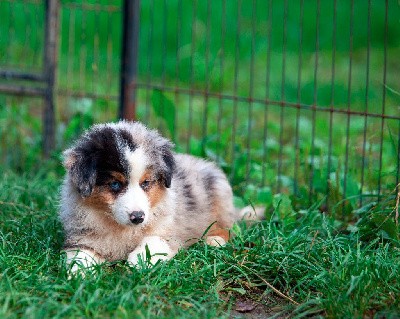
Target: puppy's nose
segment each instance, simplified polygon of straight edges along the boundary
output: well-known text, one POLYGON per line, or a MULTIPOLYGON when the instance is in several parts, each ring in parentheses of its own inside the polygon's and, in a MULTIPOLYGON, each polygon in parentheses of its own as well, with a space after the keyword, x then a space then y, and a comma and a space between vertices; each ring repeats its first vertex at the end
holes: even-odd
POLYGON ((142 223, 144 220, 145 215, 143 211, 133 211, 129 216, 131 222, 136 225, 142 223))

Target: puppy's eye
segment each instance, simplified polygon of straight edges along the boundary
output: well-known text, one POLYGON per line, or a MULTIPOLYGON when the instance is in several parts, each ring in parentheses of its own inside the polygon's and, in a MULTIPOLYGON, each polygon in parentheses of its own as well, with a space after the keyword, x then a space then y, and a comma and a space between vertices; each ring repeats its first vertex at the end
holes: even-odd
POLYGON ((151 181, 149 180, 144 180, 140 185, 140 187, 144 190, 148 190, 151 185, 151 181))
POLYGON ((109 184, 109 185, 112 191, 117 192, 121 190, 122 186, 121 182, 117 181, 114 181, 109 184))

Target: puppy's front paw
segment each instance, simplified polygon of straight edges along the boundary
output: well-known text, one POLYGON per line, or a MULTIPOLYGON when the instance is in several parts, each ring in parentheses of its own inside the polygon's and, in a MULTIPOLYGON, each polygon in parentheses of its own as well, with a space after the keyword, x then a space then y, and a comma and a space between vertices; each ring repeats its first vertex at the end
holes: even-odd
POLYGON ((154 265, 160 260, 167 260, 173 257, 175 254, 171 249, 167 242, 163 239, 157 236, 150 236, 144 238, 140 245, 133 251, 128 255, 128 263, 132 266, 136 266, 140 264, 140 260, 144 262, 148 262, 152 265, 154 265))
POLYGON ((83 277, 85 276, 85 272, 95 265, 101 263, 102 261, 95 253, 89 250, 85 249, 69 249, 65 251, 67 257, 66 261, 68 273, 68 279, 70 279, 74 276, 78 274, 83 277))
POLYGON ((207 236, 206 241, 207 244, 211 246, 217 247, 224 246, 226 243, 225 239, 220 236, 207 236))

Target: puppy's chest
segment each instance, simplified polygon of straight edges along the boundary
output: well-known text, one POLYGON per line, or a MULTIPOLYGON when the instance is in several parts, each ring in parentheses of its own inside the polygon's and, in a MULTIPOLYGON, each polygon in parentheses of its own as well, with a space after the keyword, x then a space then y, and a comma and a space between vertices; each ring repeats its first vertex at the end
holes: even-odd
POLYGON ((126 229, 117 231, 116 230, 100 232, 93 236, 86 238, 87 244, 91 247, 100 255, 105 259, 109 261, 119 260, 122 259, 126 259, 127 255, 132 251, 140 244, 142 236, 141 232, 133 231, 133 229, 126 229))

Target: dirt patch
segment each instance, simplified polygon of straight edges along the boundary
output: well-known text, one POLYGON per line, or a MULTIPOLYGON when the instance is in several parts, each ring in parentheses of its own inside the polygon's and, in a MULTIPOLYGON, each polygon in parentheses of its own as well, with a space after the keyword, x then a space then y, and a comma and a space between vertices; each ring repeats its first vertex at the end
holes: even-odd
POLYGON ((246 319, 277 318, 275 319, 289 318, 293 306, 284 299, 276 296, 272 293, 268 294, 261 290, 256 288, 249 290, 247 290, 245 294, 229 293, 224 295, 222 299, 230 300, 232 306, 231 311, 230 318, 235 319, 246 319))
POLYGON ((241 319, 239 318, 248 319, 263 319, 272 317, 278 319, 285 318, 289 318, 288 304, 286 303, 280 304, 276 302, 266 302, 263 300, 256 302, 252 300, 247 299, 243 297, 240 297, 236 299, 231 311, 230 318, 241 319))

